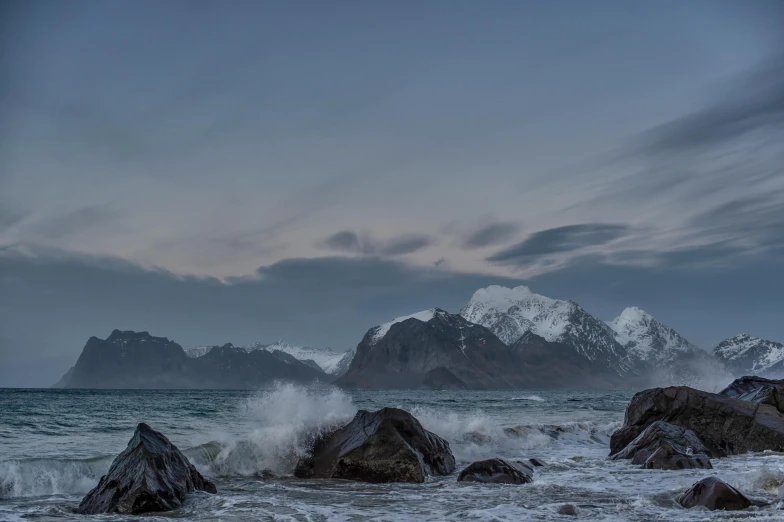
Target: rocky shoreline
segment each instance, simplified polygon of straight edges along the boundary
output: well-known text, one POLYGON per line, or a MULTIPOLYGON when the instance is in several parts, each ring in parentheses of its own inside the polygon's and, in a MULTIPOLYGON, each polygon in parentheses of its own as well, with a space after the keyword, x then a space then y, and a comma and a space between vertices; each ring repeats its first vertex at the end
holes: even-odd
MULTIPOLYGON (((624 423, 611 437, 609 459, 626 460, 645 469, 657 470, 712 469, 711 460, 749 452, 784 451, 784 413, 779 410, 779 394, 784 388, 784 382, 744 376, 719 393, 708 393, 686 387, 655 388, 637 393, 626 408, 624 423)), ((537 459, 518 460, 494 458, 473 462, 458 472, 448 440, 425 429, 411 413, 397 408, 383 408, 377 411, 360 410, 350 422, 321 434, 314 440, 310 452, 297 463, 294 476, 306 480, 337 479, 374 483, 406 482, 423 483, 431 477, 449 476, 457 472, 456 481, 489 484, 524 484, 535 482, 535 468, 548 465, 537 459)), ((77 512, 84 514, 108 513, 139 514, 177 510, 193 491, 217 492, 215 485, 201 475, 182 453, 164 436, 142 423, 137 428, 127 448, 115 458, 108 472, 80 503, 77 512)), ((776 509, 772 504, 755 501, 714 475, 708 475, 672 499, 683 507, 713 510, 776 509)), ((563 504, 560 514, 577 514, 578 506, 563 504)))

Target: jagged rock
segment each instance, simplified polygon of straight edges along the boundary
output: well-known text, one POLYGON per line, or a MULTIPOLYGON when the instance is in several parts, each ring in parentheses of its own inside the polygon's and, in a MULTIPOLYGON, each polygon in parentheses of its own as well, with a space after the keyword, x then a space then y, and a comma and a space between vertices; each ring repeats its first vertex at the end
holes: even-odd
POLYGON ((203 477, 189 461, 167 438, 144 423, 139 423, 126 449, 115 458, 108 472, 100 480, 98 485, 83 498, 76 511, 81 514, 97 514, 104 513, 137 514, 175 510, 181 506, 188 493, 198 489, 215 494, 217 490, 213 483, 203 477))
POLYGON ((725 510, 729 511, 746 509, 752 505, 751 501, 733 487, 715 477, 708 477, 697 482, 678 499, 679 504, 686 508, 691 508, 699 506, 705 507, 709 510, 725 510))
POLYGON ((704 454, 693 454, 683 453, 667 444, 661 446, 651 455, 647 458, 643 464, 643 468, 648 469, 672 470, 691 469, 712 469, 712 465, 708 456, 704 454))
POLYGON ((770 450, 784 451, 784 415, 773 406, 746 401, 722 395, 705 392, 686 387, 680 386, 646 390, 635 395, 626 410, 624 425, 611 436, 610 442, 611 454, 618 453, 637 437, 652 423, 660 420, 692 430, 713 456, 770 450))
POLYGON ((300 478, 337 478, 377 483, 396 482, 424 482, 427 475, 447 475, 455 470, 455 460, 447 441, 423 428, 417 419, 407 412, 396 408, 386 408, 373 412, 360 410, 350 423, 318 439, 314 445, 312 455, 299 461, 293 474, 300 478))
POLYGON ((730 385, 720 392, 720 394, 748 401, 764 404, 768 404, 775 407, 780 411, 784 411, 784 380, 774 380, 756 376, 746 376, 734 380, 730 385))
POLYGON ((705 467, 703 462, 693 462, 694 465, 688 465, 683 461, 689 459, 693 454, 702 455, 709 462, 709 457, 720 457, 725 456, 723 452, 707 448, 692 430, 661 421, 657 421, 652 423, 637 437, 622 450, 611 457, 613 460, 632 459, 632 463, 658 469, 684 469, 677 467, 673 468, 665 466, 668 460, 673 460, 673 465, 677 466, 680 461, 685 467, 705 467), (661 454, 648 465, 649 458, 663 448, 667 450, 661 454), (656 467, 657 463, 665 467, 656 467), (677 458, 678 454, 685 458, 677 458))
POLYGON ((474 462, 461 471, 458 477, 458 482, 502 483, 511 484, 523 484, 532 482, 533 469, 520 463, 512 464, 501 459, 497 458, 474 462))

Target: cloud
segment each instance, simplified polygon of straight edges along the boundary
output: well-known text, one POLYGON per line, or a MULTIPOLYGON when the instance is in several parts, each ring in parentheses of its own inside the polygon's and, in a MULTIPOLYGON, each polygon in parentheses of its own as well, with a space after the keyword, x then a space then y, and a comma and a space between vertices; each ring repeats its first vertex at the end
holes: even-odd
POLYGON ((92 205, 45 218, 32 224, 30 228, 34 236, 47 239, 56 240, 82 231, 89 228, 105 224, 118 218, 118 216, 116 212, 106 207, 97 205, 92 205))
POLYGON ((520 229, 520 224, 509 222, 496 222, 477 230, 465 237, 463 243, 464 247, 469 249, 480 248, 500 244, 514 237, 520 229))
POLYGON ((344 230, 331 235, 321 243, 321 247, 336 251, 350 253, 358 253, 370 255, 377 255, 393 257, 413 253, 423 249, 436 242, 432 237, 421 234, 404 234, 385 240, 374 239, 368 234, 361 235, 349 230, 344 230))
POLYGON ((769 128, 784 128, 784 52, 771 60, 748 77, 731 95, 703 110, 653 129, 642 136, 641 147, 644 152, 662 154, 695 150, 718 146, 758 130, 769 128))
POLYGON ((382 255, 391 256, 398 256, 413 253, 422 249, 434 243, 434 240, 428 236, 417 234, 409 234, 396 237, 389 240, 378 248, 378 252, 382 255))
POLYGON ((526 263, 545 255, 576 251, 586 247, 601 245, 620 238, 628 234, 630 227, 620 224, 586 223, 584 224, 572 225, 543 230, 532 234, 522 242, 502 250, 487 258, 487 261, 495 263, 512 265, 526 263))

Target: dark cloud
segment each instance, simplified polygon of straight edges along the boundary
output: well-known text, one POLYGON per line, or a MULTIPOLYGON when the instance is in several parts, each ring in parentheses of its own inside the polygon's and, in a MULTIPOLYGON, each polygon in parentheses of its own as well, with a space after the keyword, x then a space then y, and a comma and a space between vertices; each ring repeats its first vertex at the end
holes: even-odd
POLYGON ((22 220, 25 216, 25 214, 19 212, 15 212, 7 208, 0 206, 0 232, 7 230, 22 220))
POLYGON ((506 222, 496 222, 477 230, 465 237, 463 243, 464 247, 469 249, 485 247, 502 243, 514 237, 520 229, 520 225, 516 223, 506 222))
POLYGON ((651 130, 643 136, 643 150, 652 153, 665 153, 680 152, 717 146, 755 131, 767 128, 784 128, 784 52, 749 76, 731 95, 706 109, 651 130))
POLYGON ((358 253, 393 257, 413 253, 433 244, 435 240, 429 236, 421 234, 405 234, 386 240, 373 239, 368 233, 361 235, 349 230, 345 230, 336 233, 328 237, 320 246, 332 250, 343 252, 358 253))
POLYGON ((58 239, 81 231, 85 229, 100 225, 104 225, 108 222, 115 220, 118 216, 116 212, 104 206, 92 205, 43 219, 30 225, 33 235, 47 239, 58 239))
POLYGON ((387 241, 378 248, 379 255, 394 256, 409 254, 420 250, 434 243, 434 240, 428 236, 417 234, 410 234, 397 237, 387 241))
POLYGON ((361 250, 360 240, 358 235, 351 231, 342 231, 334 234, 324 241, 324 246, 327 248, 338 251, 353 252, 357 252, 361 250))
POLYGON ((491 262, 511 265, 529 262, 545 255, 574 251, 587 247, 604 244, 627 235, 630 227, 620 224, 586 223, 584 224, 572 225, 543 230, 532 234, 522 242, 500 251, 486 259, 491 262))

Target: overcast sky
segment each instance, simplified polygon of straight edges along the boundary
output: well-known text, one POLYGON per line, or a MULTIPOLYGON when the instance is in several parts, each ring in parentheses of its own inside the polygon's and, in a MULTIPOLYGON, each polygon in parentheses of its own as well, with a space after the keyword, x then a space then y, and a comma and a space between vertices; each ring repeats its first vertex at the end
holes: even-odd
POLYGON ((341 349, 354 347, 368 327, 395 316, 436 305, 456 312, 479 285, 527 283, 538 293, 575 300, 606 321, 630 305, 641 306, 704 348, 742 331, 784 342, 782 265, 784 246, 784 5, 779 1, 622 1, 530 2, 5 2, 0 16, 0 232, 0 386, 50 385, 74 362, 89 334, 104 337, 114 328, 143 329, 187 345, 277 339, 341 349))

